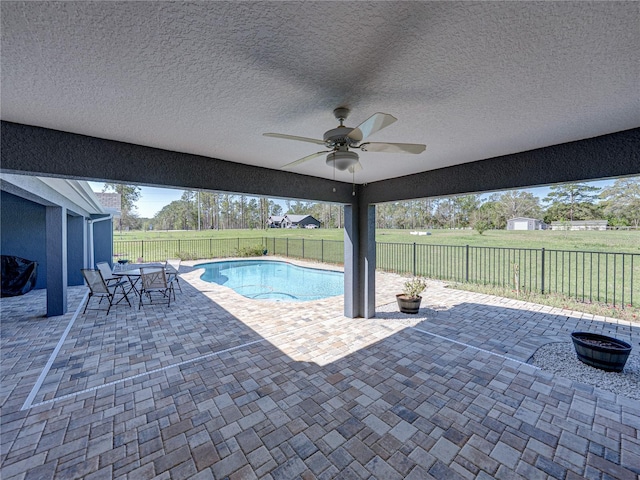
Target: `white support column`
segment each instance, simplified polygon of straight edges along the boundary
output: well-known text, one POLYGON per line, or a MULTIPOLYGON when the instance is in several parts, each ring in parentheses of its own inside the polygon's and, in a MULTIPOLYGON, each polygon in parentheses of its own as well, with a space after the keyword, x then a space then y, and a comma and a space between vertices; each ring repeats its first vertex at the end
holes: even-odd
POLYGON ((93 227, 91 219, 87 218, 85 219, 84 246, 84 264, 83 268, 91 268, 94 262, 93 243, 93 227))

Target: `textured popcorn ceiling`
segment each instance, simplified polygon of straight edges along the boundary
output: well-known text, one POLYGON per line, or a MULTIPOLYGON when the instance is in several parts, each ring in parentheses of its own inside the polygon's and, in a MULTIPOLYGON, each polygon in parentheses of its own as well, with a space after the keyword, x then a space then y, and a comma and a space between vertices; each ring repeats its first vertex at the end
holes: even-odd
MULTIPOLYGON (((316 145, 263 137, 263 131, 318 138, 337 125, 331 110, 342 105, 353 109, 346 125, 355 126, 377 111, 393 114, 400 121, 370 137, 370 141, 427 143, 427 150, 419 155, 360 153, 363 170, 355 176, 358 184, 600 135, 640 126, 640 2, 219 2, 1 2, 2 27, 1 76, 1 117, 5 120, 273 168, 323 149, 316 145)), ((291 171, 331 179, 335 172, 319 157, 291 171)), ((336 179, 351 181, 351 174, 338 172, 336 179)))

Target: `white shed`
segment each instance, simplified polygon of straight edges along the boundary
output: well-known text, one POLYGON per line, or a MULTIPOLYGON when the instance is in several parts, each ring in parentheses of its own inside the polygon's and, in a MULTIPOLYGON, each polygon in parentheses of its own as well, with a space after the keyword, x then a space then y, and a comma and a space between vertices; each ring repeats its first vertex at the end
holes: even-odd
POLYGON ((518 217, 507 220, 507 230, 542 230, 546 229, 547 225, 541 220, 532 218, 524 217, 518 217))

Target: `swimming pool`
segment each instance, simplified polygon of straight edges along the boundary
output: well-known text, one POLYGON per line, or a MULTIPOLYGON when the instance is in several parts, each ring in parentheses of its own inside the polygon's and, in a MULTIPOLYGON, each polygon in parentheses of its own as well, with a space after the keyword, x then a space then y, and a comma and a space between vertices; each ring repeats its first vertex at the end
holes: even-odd
POLYGON ((202 280, 223 285, 248 298, 255 299, 266 299, 278 301, 294 302, 315 300, 344 294, 344 274, 340 272, 303 267, 280 261, 250 260, 236 260, 232 261, 213 262, 195 265, 195 267, 205 268, 205 272, 201 276, 202 280))

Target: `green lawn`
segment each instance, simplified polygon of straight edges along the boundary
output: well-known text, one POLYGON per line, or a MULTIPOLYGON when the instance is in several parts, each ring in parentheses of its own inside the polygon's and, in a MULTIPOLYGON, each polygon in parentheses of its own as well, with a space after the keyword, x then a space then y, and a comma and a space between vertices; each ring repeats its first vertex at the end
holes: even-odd
MULTIPOLYGON (((376 264, 378 269, 404 274, 411 274, 444 280, 465 288, 483 289, 487 292, 511 296, 529 295, 533 302, 548 298, 552 305, 582 305, 588 312, 635 319, 638 315, 640 266, 640 231, 489 231, 481 235, 471 230, 430 230, 431 235, 411 235, 409 230, 376 230, 377 247, 376 264), (629 307, 616 314, 621 305, 629 307), (542 247, 546 251, 543 260, 542 247)), ((246 249, 267 249, 268 254, 338 264, 343 262, 343 231, 339 229, 271 229, 267 230, 227 230, 148 232, 130 232, 114 235, 114 252, 123 258, 159 261, 177 257, 187 260, 235 256, 246 249)))
MULTIPOLYGON (((410 235, 410 230, 395 230, 384 229, 376 231, 376 241, 387 243, 411 243, 435 245, 469 245, 473 247, 502 247, 564 250, 606 252, 640 253, 640 231, 493 231, 488 231, 481 235, 472 230, 429 230, 431 235, 426 236, 410 235)), ((237 230, 178 231, 130 232, 114 232, 114 240, 157 240, 180 239, 210 239, 260 238, 264 237, 277 239, 294 238, 334 240, 343 240, 343 229, 297 229, 237 230)))

